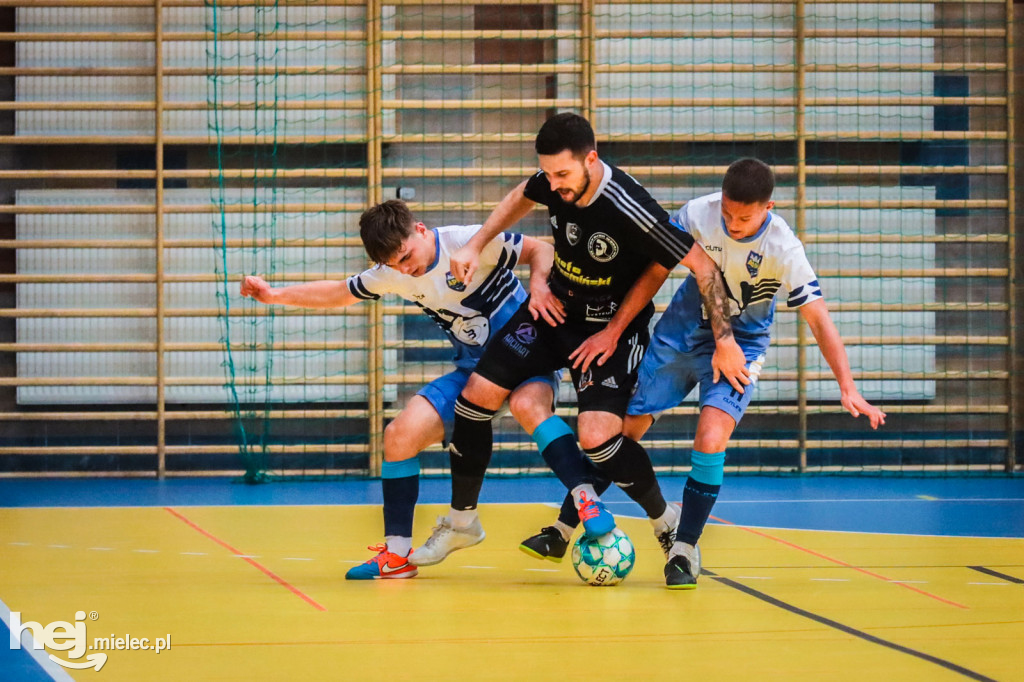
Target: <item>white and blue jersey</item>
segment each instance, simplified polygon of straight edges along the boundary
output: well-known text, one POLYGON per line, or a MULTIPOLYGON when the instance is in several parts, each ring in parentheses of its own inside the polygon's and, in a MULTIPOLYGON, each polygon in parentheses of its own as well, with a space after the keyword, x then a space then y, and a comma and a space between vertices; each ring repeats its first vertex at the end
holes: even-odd
MULTIPOLYGON (((721 211, 721 191, 689 201, 671 217, 672 223, 691 235, 721 270, 731 305, 731 322, 735 338, 744 351, 764 353, 768 348, 778 292, 782 291, 787 307, 795 309, 822 297, 816 276, 807 258, 802 244, 782 218, 770 212, 758 232, 751 237, 739 240, 732 238, 726 229, 721 211)), ((714 338, 695 278, 690 274, 678 289, 655 330, 655 334, 677 350, 688 352, 706 344, 714 344, 714 338)))
POLYGON ((630 415, 657 415, 680 404, 695 386, 700 386, 700 407, 711 406, 726 412, 738 424, 750 403, 769 343, 777 296, 782 291, 790 308, 797 308, 823 297, 816 277, 807 259, 803 246, 783 219, 769 212, 765 221, 754 236, 737 241, 728 234, 721 213, 721 192, 691 200, 672 216, 672 223, 691 235, 721 270, 731 305, 731 323, 735 339, 746 357, 752 383, 740 395, 724 378, 715 383, 711 362, 715 348, 715 342, 696 281, 692 274, 684 280, 654 330, 651 343, 640 367, 637 388, 627 409, 630 415))
POLYGON ((468 285, 456 280, 447 269, 451 254, 466 244, 481 227, 476 225, 440 227, 432 230, 436 247, 435 260, 422 276, 405 275, 385 265, 378 265, 348 279, 349 291, 358 298, 368 300, 392 293, 414 303, 444 331, 455 349, 455 365, 461 369, 473 370, 491 335, 499 330, 527 298, 527 294, 513 272, 522 252, 523 236, 516 233, 501 233, 485 246, 479 257, 479 268, 468 285))

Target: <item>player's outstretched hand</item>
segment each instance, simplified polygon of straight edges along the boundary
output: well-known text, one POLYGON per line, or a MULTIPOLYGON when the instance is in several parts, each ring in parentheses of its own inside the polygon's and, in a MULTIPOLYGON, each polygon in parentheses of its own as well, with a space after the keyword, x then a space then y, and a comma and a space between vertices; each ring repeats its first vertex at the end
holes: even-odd
POLYGON ((592 362, 596 360, 598 366, 602 366, 609 357, 614 353, 619 338, 619 334, 607 328, 589 337, 569 356, 573 369, 580 368, 582 372, 587 372, 592 362))
POLYGON ((880 409, 871 405, 855 390, 842 393, 841 402, 844 408, 855 418, 863 414, 868 417, 872 429, 877 429, 879 425, 884 425, 886 414, 880 409))
POLYGON ((723 376, 740 395, 744 393, 743 386, 750 384, 749 373, 746 364, 746 359, 737 342, 732 338, 724 338, 716 341, 716 347, 712 358, 713 380, 716 384, 723 376))
POLYGON ((246 276, 242 278, 240 294, 244 297, 250 297, 259 302, 263 303, 267 303, 271 296, 271 288, 269 284, 259 276, 246 276))
POLYGON ((541 317, 551 326, 557 326, 565 321, 565 313, 563 303, 552 294, 546 282, 539 281, 530 285, 530 298, 528 306, 534 321, 541 317))
POLYGON ((479 253, 471 246, 467 245, 462 247, 453 253, 450 258, 449 269, 453 276, 459 281, 465 284, 469 284, 472 280, 472 277, 479 265, 479 253))

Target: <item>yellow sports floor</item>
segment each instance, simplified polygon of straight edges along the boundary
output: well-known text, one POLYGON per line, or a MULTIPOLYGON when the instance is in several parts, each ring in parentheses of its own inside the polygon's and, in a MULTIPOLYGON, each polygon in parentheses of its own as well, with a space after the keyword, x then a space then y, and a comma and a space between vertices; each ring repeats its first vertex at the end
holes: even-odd
MULTIPOLYGON (((488 539, 409 580, 345 582, 344 571, 372 555, 363 546, 380 535, 378 506, 265 506, 0 509, 0 600, 24 622, 78 624, 93 638, 170 638, 167 650, 109 651, 101 670, 48 667, 75 680, 445 680, 916 680, 975 679, 1024 680, 1024 539, 929 537, 709 526, 702 541, 706 572, 695 591, 668 591, 662 583, 663 558, 646 521, 620 517, 620 525, 637 543, 637 568, 619 587, 586 587, 575 575, 567 558, 562 564, 534 560, 517 550, 519 541, 550 522, 553 509, 541 504, 498 504, 480 508, 488 539)), ((417 509, 416 541, 425 538, 442 505, 425 505, 417 509)), ((84 663, 95 650, 70 660, 71 651, 47 651, 69 662, 84 663)))

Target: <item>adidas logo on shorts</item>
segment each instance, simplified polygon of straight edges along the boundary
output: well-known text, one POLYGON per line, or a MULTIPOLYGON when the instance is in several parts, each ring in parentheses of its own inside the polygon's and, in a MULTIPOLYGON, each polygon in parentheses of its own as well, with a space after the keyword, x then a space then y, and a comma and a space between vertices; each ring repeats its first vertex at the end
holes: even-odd
POLYGON ((615 380, 614 376, 611 376, 601 382, 601 385, 610 388, 615 389, 619 388, 615 380))

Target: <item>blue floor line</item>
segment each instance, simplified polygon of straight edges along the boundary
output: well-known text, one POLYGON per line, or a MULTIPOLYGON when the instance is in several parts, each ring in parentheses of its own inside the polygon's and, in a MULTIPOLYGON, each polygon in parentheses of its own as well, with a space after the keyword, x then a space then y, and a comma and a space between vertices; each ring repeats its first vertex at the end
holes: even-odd
MULTIPOLYGON (((727 477, 713 514, 734 524, 798 529, 986 537, 1024 537, 1024 478, 762 477, 727 477)), ((278 482, 259 485, 238 484, 227 478, 154 480, 114 479, 0 479, 0 507, 15 508, 50 507, 80 507, 381 504, 380 481, 360 479, 320 482, 278 482)), ((480 504, 505 502, 559 503, 565 490, 554 477, 496 478, 485 480, 480 504)), ((421 481, 420 504, 443 504, 449 500, 451 482, 445 478, 426 478, 421 481)), ((639 515, 640 509, 619 490, 613 487, 603 496, 615 512, 631 516, 639 515)), ((685 476, 658 477, 667 499, 679 501, 685 476)))

